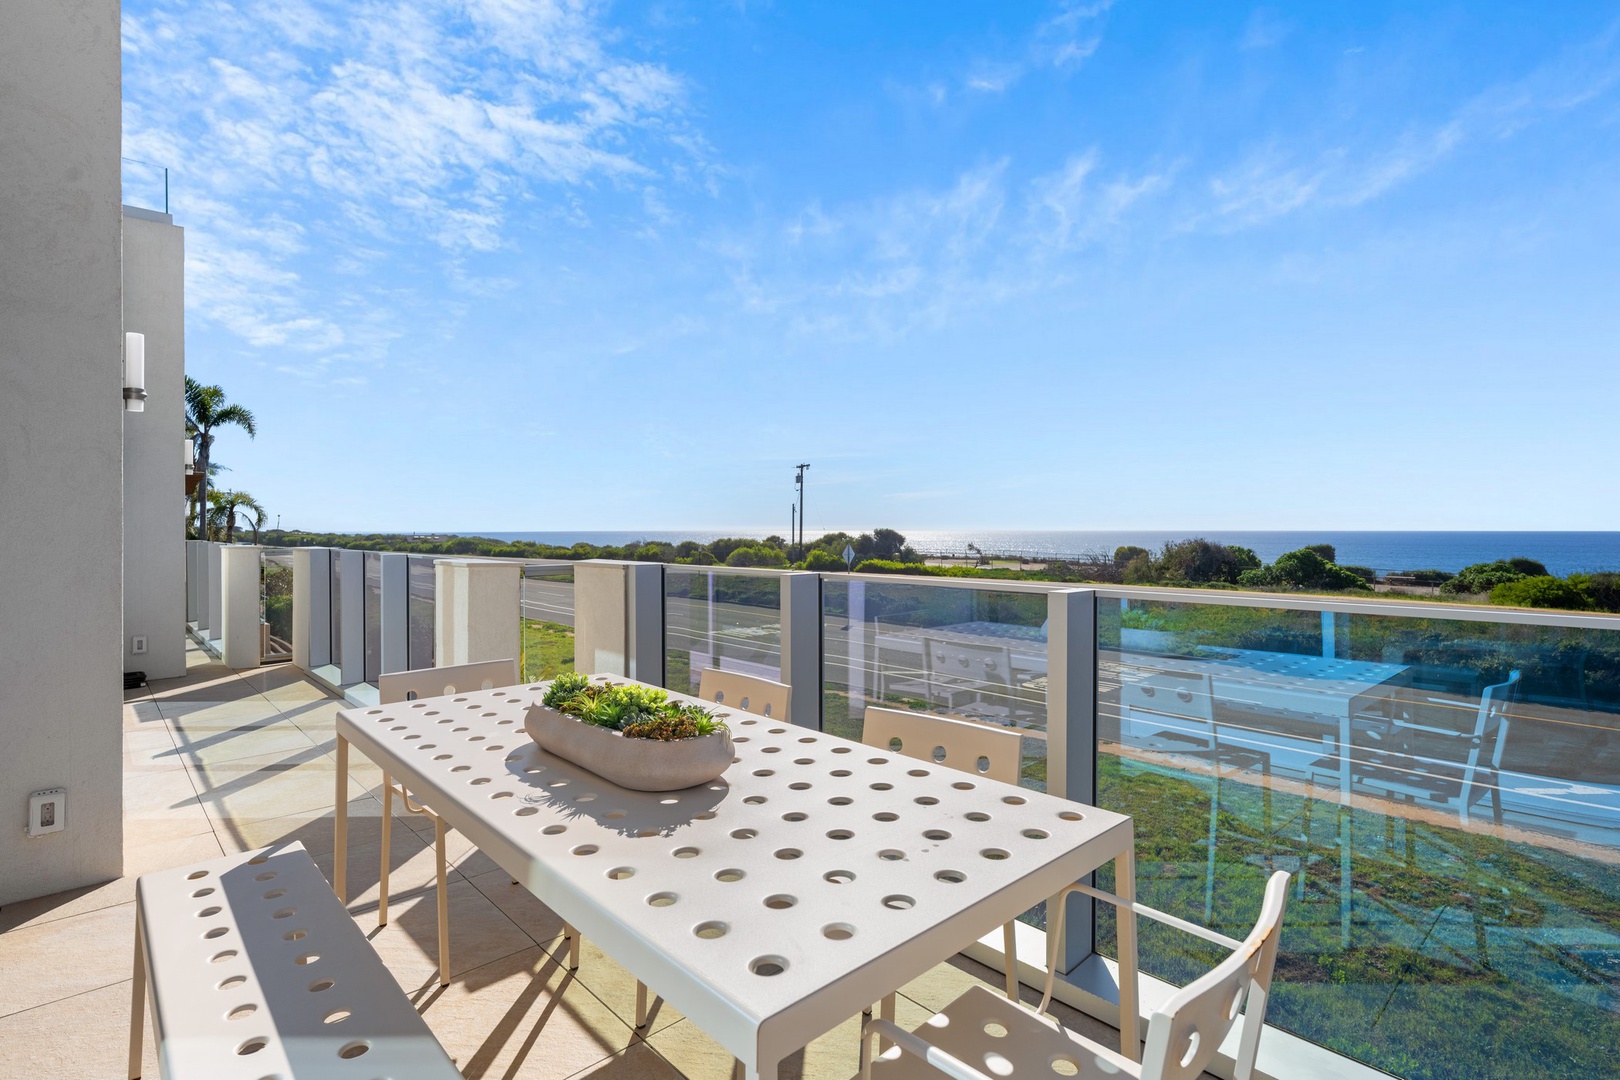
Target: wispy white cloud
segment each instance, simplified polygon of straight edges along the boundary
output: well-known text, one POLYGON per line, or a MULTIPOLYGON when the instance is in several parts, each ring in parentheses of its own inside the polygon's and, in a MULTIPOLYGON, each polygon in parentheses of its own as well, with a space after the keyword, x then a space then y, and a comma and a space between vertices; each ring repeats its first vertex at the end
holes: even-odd
POLYGON ((1268 49, 1282 43, 1288 36, 1291 27, 1274 11, 1266 8, 1259 8, 1252 12, 1245 24, 1238 44, 1241 49, 1248 51, 1268 49))
MULTIPOLYGON (((1062 0, 1051 14, 1037 22, 1021 45, 1009 55, 995 57, 985 56, 974 59, 961 79, 962 90, 970 93, 997 94, 1005 92, 1032 71, 1047 69, 1068 72, 1079 67, 1101 47, 1106 15, 1115 0, 1062 0)), ((934 83, 932 96, 936 105, 944 103, 947 94, 942 86, 934 83)))
POLYGON ((267 0, 250 5, 128 4, 124 16, 126 153, 162 162, 174 170, 179 220, 190 228, 188 298, 195 315, 224 324, 250 344, 323 352, 359 344, 338 319, 337 302, 313 294, 292 259, 312 245, 330 253, 332 266, 373 265, 393 252, 440 259, 467 283, 466 257, 506 246, 514 212, 575 226, 589 221, 574 194, 583 189, 619 193, 655 225, 670 221, 663 185, 711 183, 707 146, 689 120, 685 83, 664 65, 634 56, 591 0, 267 0))

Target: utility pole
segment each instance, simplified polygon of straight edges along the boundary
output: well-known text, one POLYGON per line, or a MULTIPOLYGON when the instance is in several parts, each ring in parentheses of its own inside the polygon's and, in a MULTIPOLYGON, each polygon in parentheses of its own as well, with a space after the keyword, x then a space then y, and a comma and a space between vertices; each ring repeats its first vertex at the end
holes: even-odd
POLYGON ((805 471, 810 467, 810 463, 801 463, 796 466, 797 472, 795 481, 798 494, 797 523, 798 533, 797 558, 803 558, 804 512, 803 508, 805 471))
POLYGON ((790 529, 788 537, 789 548, 791 553, 795 543, 797 520, 796 516, 797 512, 796 504, 790 503, 790 529))

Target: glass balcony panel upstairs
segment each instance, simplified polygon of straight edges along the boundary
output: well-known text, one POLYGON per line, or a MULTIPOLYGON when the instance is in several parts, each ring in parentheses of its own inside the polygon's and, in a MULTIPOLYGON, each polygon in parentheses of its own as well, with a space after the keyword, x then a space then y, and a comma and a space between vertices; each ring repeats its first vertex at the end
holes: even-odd
POLYGON ((411 671, 435 667, 436 572, 434 558, 424 556, 410 556, 407 563, 408 621, 408 663, 411 671))
POLYGON ((710 667, 753 675, 776 681, 781 681, 781 575, 720 567, 689 567, 675 565, 665 566, 665 685, 686 694, 697 694, 703 670, 710 667))
MULTIPOLYGON (((1405 1078, 1596 1075, 1612 1071, 1612 1048, 1620 1044, 1620 631, 1147 600, 1105 595, 1099 602, 1099 803, 1136 819, 1138 895, 1145 903, 1239 937, 1251 926, 1267 874, 1286 869, 1294 878, 1268 1021, 1405 1078)), ((1140 934, 1143 970, 1180 985, 1206 970, 1216 957, 1181 935, 1149 925, 1140 934)), ((1112 955, 1115 929, 1111 913, 1099 906, 1099 949, 1112 955)))
POLYGON ((522 677, 526 682, 550 679, 561 673, 574 670, 574 566, 567 562, 527 563, 523 568, 521 583, 522 677))

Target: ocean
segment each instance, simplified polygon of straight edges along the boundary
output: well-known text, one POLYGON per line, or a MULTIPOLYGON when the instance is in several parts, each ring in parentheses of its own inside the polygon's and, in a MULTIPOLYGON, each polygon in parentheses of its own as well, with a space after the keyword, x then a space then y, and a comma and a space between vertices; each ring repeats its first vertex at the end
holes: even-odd
MULTIPOLYGON (((988 555, 1023 556, 1040 559, 1083 556, 1131 544, 1155 550, 1167 542, 1195 537, 1252 548, 1265 562, 1309 544, 1334 544, 1339 564, 1370 567, 1382 574, 1417 569, 1436 569, 1454 572, 1470 564, 1522 556, 1542 561, 1553 575, 1620 569, 1620 532, 1268 531, 1186 530, 1159 531, 919 530, 903 532, 918 551, 934 555, 965 555, 970 542, 988 555)), ((501 539, 523 540, 567 546, 580 542, 618 546, 634 541, 708 541, 724 536, 765 537, 769 530, 678 531, 674 530, 463 533, 501 539)), ((816 528, 811 537, 835 530, 816 528)), ((867 530, 845 529, 852 534, 867 530)))

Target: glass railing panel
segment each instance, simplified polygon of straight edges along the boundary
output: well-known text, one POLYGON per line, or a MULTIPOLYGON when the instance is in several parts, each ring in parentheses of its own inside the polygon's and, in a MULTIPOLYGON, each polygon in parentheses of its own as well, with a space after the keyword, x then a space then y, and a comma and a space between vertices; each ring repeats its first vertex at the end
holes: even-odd
POLYGON ((329 552, 329 580, 330 596, 329 607, 330 629, 330 665, 341 668, 343 662, 342 655, 342 566, 341 551, 332 548, 329 552))
MULTIPOLYGON (((1321 612, 1212 603, 1168 603, 1115 597, 1099 600, 1099 803, 1136 819, 1138 895, 1145 903, 1240 937, 1253 922, 1266 876, 1279 868, 1295 875, 1268 1021, 1402 1077, 1547 1075, 1550 1061, 1573 1076, 1607 1069, 1606 1050, 1620 1042, 1620 636, 1620 630, 1379 614, 1321 612)), ((1182 985, 1217 959, 1177 933, 1148 925, 1140 935, 1143 970, 1182 985)), ((1113 952, 1113 919, 1105 910, 1098 925, 1102 951, 1113 952)))
POLYGON ((408 664, 411 671, 435 667, 436 574, 434 558, 426 556, 409 556, 407 563, 407 582, 408 605, 407 616, 408 664))
POLYGON ((363 670, 363 680, 375 686, 381 674, 382 658, 382 554, 378 552, 365 552, 362 560, 364 569, 363 612, 364 665, 363 670))
POLYGON ((262 661, 268 663, 289 660, 292 654, 293 584, 292 551, 282 548, 266 548, 261 553, 261 591, 262 661))
POLYGON ((525 563, 521 581, 522 678, 527 682, 552 678, 561 673, 574 670, 574 566, 569 562, 525 563))
POLYGON ((781 578, 779 574, 722 567, 690 567, 673 565, 665 567, 665 686, 682 693, 697 694, 703 670, 712 667, 781 681, 781 578))

